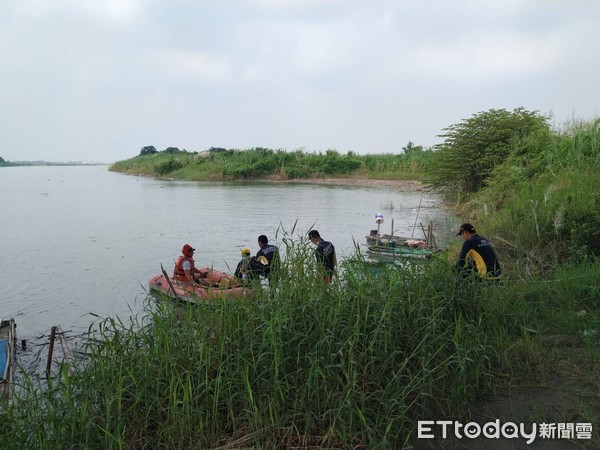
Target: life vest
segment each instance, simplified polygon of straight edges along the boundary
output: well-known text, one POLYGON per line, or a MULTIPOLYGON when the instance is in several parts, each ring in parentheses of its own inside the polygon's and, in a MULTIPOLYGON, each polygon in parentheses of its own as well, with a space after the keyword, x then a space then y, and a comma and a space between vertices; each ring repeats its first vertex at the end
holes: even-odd
POLYGON ((499 280, 500 276, 495 274, 493 270, 489 271, 485 261, 480 253, 473 249, 472 249, 467 252, 467 257, 471 259, 475 264, 475 268, 480 277, 484 279, 491 280, 499 280))
POLYGON ((179 256, 174 269, 173 278, 175 280, 183 282, 188 282, 185 272, 183 268, 183 263, 186 259, 191 262, 191 268, 190 273, 193 274, 195 268, 194 261, 192 258, 184 256, 179 256))

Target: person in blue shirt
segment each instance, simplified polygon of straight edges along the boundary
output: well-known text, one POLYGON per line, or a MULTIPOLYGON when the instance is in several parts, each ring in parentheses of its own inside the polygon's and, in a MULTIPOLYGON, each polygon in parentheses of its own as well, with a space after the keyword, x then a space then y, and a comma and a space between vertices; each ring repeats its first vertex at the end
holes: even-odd
POLYGON ((336 263, 336 258, 335 249, 332 243, 322 239, 318 231, 313 229, 309 231, 308 236, 311 242, 317 246, 315 250, 315 257, 317 264, 317 269, 319 273, 323 278, 324 283, 328 284, 332 282, 335 271, 336 263))
POLYGON ((464 242, 457 260, 456 265, 460 272, 467 276, 472 273, 476 273, 481 279, 495 281, 499 281, 501 274, 501 267, 494 249, 490 241, 486 238, 477 234, 475 227, 469 223, 464 223, 461 226, 457 236, 462 236, 464 242))
POLYGON ((250 261, 254 272, 268 277, 273 269, 276 269, 279 262, 279 250, 277 246, 268 244, 268 238, 264 235, 260 235, 258 238, 259 249, 254 258, 250 261))

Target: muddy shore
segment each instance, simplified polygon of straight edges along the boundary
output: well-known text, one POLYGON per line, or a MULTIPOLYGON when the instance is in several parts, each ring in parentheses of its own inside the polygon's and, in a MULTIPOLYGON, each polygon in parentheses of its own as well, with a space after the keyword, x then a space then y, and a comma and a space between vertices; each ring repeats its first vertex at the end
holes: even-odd
POLYGON ((387 186, 397 188, 404 191, 408 191, 412 192, 425 190, 426 188, 422 183, 414 180, 388 180, 361 178, 304 178, 300 179, 290 179, 286 180, 276 179, 269 179, 255 180, 277 183, 292 183, 311 184, 334 185, 339 185, 363 187, 380 187, 387 186))

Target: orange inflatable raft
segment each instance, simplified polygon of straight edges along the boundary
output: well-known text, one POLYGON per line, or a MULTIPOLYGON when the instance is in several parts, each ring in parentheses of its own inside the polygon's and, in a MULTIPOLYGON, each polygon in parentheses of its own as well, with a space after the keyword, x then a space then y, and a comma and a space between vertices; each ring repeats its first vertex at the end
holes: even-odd
POLYGON ((252 290, 241 285, 232 275, 209 268, 200 268, 200 272, 207 272, 205 280, 207 286, 192 285, 188 283, 182 283, 170 277, 167 279, 164 273, 153 276, 149 280, 150 289, 164 294, 172 298, 189 302, 195 302, 205 300, 218 299, 241 298, 248 294, 252 290))

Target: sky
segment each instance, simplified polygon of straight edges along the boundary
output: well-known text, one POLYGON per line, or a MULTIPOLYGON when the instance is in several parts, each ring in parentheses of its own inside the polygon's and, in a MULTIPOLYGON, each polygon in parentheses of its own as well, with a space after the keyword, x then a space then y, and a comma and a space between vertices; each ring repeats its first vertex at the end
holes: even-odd
POLYGON ((600 115, 600 1, 592 0, 190 0, 0 0, 0 156, 9 161, 83 161, 112 162, 136 156, 144 146, 202 151, 212 147, 245 149, 255 147, 312 152, 400 153, 409 141, 427 148, 440 142, 443 129, 486 110, 523 108, 550 115, 556 128, 574 120, 592 120, 600 115))

